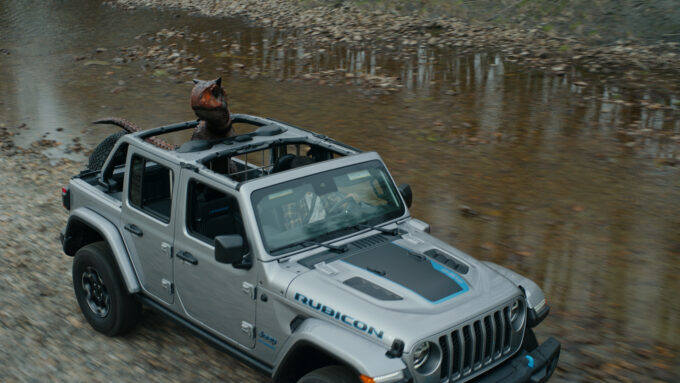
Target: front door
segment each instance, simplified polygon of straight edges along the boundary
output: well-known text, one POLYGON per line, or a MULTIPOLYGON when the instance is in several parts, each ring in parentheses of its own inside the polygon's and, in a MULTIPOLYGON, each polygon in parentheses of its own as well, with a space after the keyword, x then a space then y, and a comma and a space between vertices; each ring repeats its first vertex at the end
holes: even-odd
POLYGON ((174 273, 177 296, 187 315, 193 320, 209 328, 216 334, 250 348, 254 347, 255 341, 254 333, 256 268, 246 269, 236 269, 233 265, 216 262, 214 254, 214 238, 220 235, 237 234, 243 236, 245 244, 248 237, 243 225, 241 212, 237 195, 228 190, 193 172, 182 171, 183 180, 182 201, 185 205, 183 216, 177 224, 175 242, 174 273))
POLYGON ((128 161, 129 167, 123 193, 123 203, 121 220, 122 232, 125 243, 129 250, 132 261, 139 276, 143 289, 152 296, 167 303, 173 303, 172 270, 172 246, 174 231, 174 205, 176 201, 174 194, 177 184, 178 167, 168 162, 130 150, 128 161))

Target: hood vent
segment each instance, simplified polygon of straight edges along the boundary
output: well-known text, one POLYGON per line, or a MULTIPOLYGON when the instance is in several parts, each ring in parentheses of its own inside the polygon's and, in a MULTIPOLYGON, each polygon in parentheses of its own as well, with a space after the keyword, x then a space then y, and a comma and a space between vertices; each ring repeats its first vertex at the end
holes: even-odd
POLYGON ((450 255, 443 252, 437 249, 431 249, 424 252, 425 254, 439 262, 456 271, 461 274, 465 274, 469 271, 469 267, 461 262, 457 260, 450 255))
POLYGON ((354 288, 362 292, 379 300, 388 301, 393 301, 402 300, 402 297, 387 290, 367 280, 360 277, 354 277, 344 281, 343 284, 354 288))
POLYGON ((363 249, 375 246, 385 242, 389 240, 389 238, 383 234, 379 234, 371 236, 352 242, 351 245, 359 249, 363 249))

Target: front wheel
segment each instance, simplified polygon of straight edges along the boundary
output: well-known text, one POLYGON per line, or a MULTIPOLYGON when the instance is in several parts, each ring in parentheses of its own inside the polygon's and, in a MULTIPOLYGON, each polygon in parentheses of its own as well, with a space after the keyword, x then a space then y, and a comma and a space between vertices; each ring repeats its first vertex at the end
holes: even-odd
POLYGON ((301 378, 297 383, 358 383, 360 382, 356 374, 352 373, 349 369, 343 366, 336 365, 334 366, 327 366, 312 371, 301 378))
POLYGON ((83 314, 90 325, 97 331, 109 336, 123 334, 135 326, 141 315, 141 304, 131 295, 127 291, 119 275, 117 266, 113 260, 113 256, 106 242, 97 242, 85 246, 78 250, 74 258, 72 273, 73 284, 76 298, 83 314))

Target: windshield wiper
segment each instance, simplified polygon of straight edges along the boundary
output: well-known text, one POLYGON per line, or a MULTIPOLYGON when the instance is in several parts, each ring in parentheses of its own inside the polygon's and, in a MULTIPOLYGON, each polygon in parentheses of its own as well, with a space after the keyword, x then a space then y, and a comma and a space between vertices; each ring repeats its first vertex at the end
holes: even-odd
POLYGON ((320 247, 325 247, 334 252, 341 253, 343 253, 348 250, 348 246, 346 245, 342 245, 338 246, 336 245, 326 244, 319 242, 315 241, 311 241, 307 240, 309 241, 303 241, 302 244, 313 245, 322 246, 320 247))
POLYGON ((345 252, 348 248, 347 245, 338 246, 334 245, 326 244, 316 241, 312 240, 305 240, 297 242, 272 250, 271 249, 271 253, 276 253, 286 249, 292 248, 298 246, 307 247, 312 246, 316 246, 325 247, 334 252, 341 253, 345 252))
POLYGON ((399 229, 397 228, 392 229, 388 229, 367 224, 358 224, 353 226, 356 228, 360 228, 358 229, 367 228, 372 229, 380 232, 387 235, 393 236, 397 236, 401 233, 399 229))

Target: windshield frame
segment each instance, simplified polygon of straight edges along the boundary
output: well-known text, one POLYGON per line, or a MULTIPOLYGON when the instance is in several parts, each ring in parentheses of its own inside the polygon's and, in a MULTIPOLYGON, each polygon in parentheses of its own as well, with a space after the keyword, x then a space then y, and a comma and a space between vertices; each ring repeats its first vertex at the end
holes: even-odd
MULTIPOLYGON (((298 168, 250 181, 241 185, 244 196, 247 200, 252 232, 259 237, 256 245, 259 258, 265 261, 272 260, 319 248, 316 246, 306 246, 302 248, 292 247, 288 250, 272 255, 269 249, 265 247, 262 225, 258 220, 253 200, 253 194, 258 191, 303 178, 348 167, 378 161, 377 168, 381 169, 385 174, 386 181, 395 195, 399 209, 399 214, 388 220, 372 223, 378 226, 382 226, 408 218, 410 213, 391 174, 378 154, 374 152, 364 152, 359 154, 340 158, 298 168)), ((336 230, 339 234, 328 238, 324 238, 319 242, 337 242, 369 230, 365 228, 352 230, 345 229, 336 230)))

